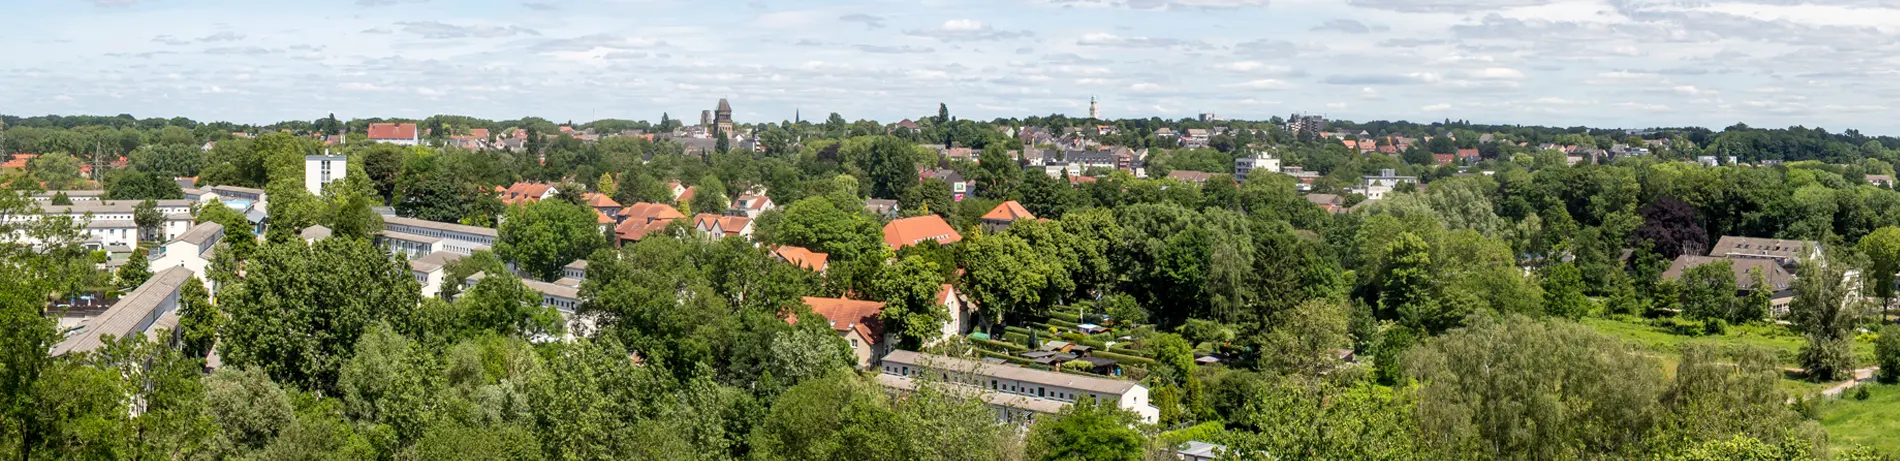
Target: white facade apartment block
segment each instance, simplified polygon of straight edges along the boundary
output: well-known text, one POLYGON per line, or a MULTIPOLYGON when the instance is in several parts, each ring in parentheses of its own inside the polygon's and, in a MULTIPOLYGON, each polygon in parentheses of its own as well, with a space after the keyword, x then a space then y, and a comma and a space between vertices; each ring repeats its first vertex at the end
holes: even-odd
MULTIPOLYGON (((1118 407, 1135 413, 1145 423, 1153 424, 1158 421, 1159 409, 1149 400, 1149 389, 1135 382, 1007 365, 996 365, 965 359, 898 350, 887 354, 881 361, 880 370, 882 374, 902 378, 933 380, 940 383, 977 391, 995 407, 1005 401, 1010 408, 999 408, 999 414, 1008 414, 1015 410, 1029 410, 1041 413, 1052 413, 1049 408, 1058 409, 1081 399, 1092 399, 1105 404, 1112 403, 1118 407)), ((894 383, 890 380, 880 380, 888 386, 894 383)))
POLYGON ((306 156, 304 160, 305 172, 304 184, 308 192, 314 195, 321 195, 323 187, 334 181, 340 180, 347 176, 347 158, 342 156, 318 155, 306 156))
POLYGON ((1244 182, 1249 173, 1256 170, 1262 170, 1277 173, 1281 172, 1281 160, 1271 154, 1261 153, 1253 156, 1237 159, 1235 163, 1235 179, 1244 182))

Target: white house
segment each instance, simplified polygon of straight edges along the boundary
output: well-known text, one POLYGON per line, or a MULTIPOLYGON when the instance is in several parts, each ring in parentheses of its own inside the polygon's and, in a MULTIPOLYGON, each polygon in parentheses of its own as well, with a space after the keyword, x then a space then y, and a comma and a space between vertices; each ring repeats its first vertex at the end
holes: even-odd
POLYGON ((1417 184, 1417 178, 1413 176, 1397 176, 1394 169, 1382 169, 1379 175, 1363 176, 1363 182, 1364 194, 1367 200, 1379 200, 1392 191, 1400 184, 1417 184))
POLYGON ((421 296, 426 297, 435 297, 439 295, 445 278, 446 266, 462 258, 464 255, 448 252, 433 252, 421 257, 409 260, 409 263, 412 273, 421 286, 421 296))
POLYGON ((1269 153, 1259 153, 1252 156, 1235 159, 1235 179, 1242 182, 1246 180, 1248 174, 1255 170, 1262 170, 1277 173, 1281 172, 1280 159, 1269 153))
MULTIPOLYGON (((134 219, 135 210, 142 201, 132 200, 92 200, 88 201, 75 201, 73 205, 56 205, 40 204, 36 213, 28 213, 0 216, 0 222, 15 223, 36 221, 49 217, 65 217, 84 227, 86 238, 84 246, 94 250, 114 246, 132 247, 137 245, 140 233, 134 219)), ((192 202, 185 200, 155 200, 156 210, 164 216, 153 237, 160 240, 172 240, 184 233, 193 223, 191 209, 192 202)), ((14 235, 21 243, 32 244, 40 243, 36 238, 26 235, 14 235)))
POLYGON ((192 227, 186 232, 156 248, 149 255, 150 269, 155 271, 172 268, 186 268, 192 275, 204 280, 209 280, 206 274, 209 261, 213 258, 215 246, 224 238, 224 229, 221 224, 214 222, 206 222, 192 227))
POLYGON ((347 158, 343 156, 323 155, 313 155, 304 157, 305 175, 304 183, 307 191, 313 195, 321 195, 323 187, 334 181, 343 179, 347 174, 347 158))
POLYGON ((950 320, 942 326, 942 337, 932 343, 939 343, 962 335, 970 331, 976 324, 976 311, 975 304, 970 302, 950 284, 943 284, 939 291, 934 299, 948 311, 950 320))
POLYGON ((498 232, 491 228, 439 222, 387 215, 384 219, 384 230, 379 240, 389 249, 402 252, 412 259, 438 251, 446 251, 466 256, 493 246, 498 239, 498 232))
POLYGON ((368 139, 372 142, 378 142, 409 146, 420 145, 419 131, 415 123, 371 123, 367 129, 368 139))

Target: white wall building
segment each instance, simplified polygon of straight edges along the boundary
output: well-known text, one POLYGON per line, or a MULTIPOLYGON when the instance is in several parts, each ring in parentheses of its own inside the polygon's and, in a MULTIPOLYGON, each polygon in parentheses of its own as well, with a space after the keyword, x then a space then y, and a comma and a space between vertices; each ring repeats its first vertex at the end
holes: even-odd
MULTIPOLYGON (((85 238, 84 246, 95 250, 115 246, 135 247, 139 238, 139 230, 134 219, 135 209, 143 201, 129 200, 94 200, 90 201, 75 201, 73 205, 38 204, 38 212, 13 215, 0 215, 0 222, 16 223, 37 221, 52 216, 68 217, 84 228, 85 238)), ((172 240, 184 233, 192 225, 191 202, 186 200, 155 200, 156 210, 164 216, 153 237, 160 240, 172 240)), ((18 242, 29 244, 40 244, 36 238, 24 235, 15 235, 18 242)))
POLYGON ((172 268, 185 268, 201 280, 210 280, 206 274, 209 263, 215 254, 215 246, 224 238, 224 229, 221 224, 214 222, 206 222, 192 227, 177 238, 169 241, 153 249, 150 255, 150 269, 154 271, 172 268))
POLYGON ((104 336, 126 337, 160 328, 175 329, 180 289, 193 276, 189 270, 175 267, 156 271, 150 279, 97 316, 84 320, 78 330, 69 334, 52 348, 51 354, 55 356, 86 352, 102 347, 104 336), (162 321, 161 317, 167 317, 170 321, 162 321))
POLYGON ((305 176, 304 183, 307 191, 313 195, 322 195, 323 187, 334 181, 340 180, 347 176, 347 159, 343 156, 321 155, 305 156, 304 162, 305 176))
POLYGON ((1380 174, 1375 176, 1362 176, 1364 193, 1367 200, 1379 200, 1392 191, 1400 184, 1417 184, 1417 178, 1413 176, 1397 176, 1394 169, 1382 169, 1380 174))
POLYGON ((1255 170, 1269 171, 1275 173, 1281 173, 1281 160, 1269 153, 1260 153, 1252 156, 1235 159, 1235 179, 1241 182, 1245 181, 1249 173, 1255 170))
POLYGON ((973 388, 998 411, 999 418, 1014 421, 1026 421, 1025 413, 1045 414, 1054 412, 1081 399, 1092 399, 1133 412, 1145 423, 1153 424, 1158 421, 1159 411, 1149 399, 1149 389, 1134 382, 1006 365, 995 365, 964 359, 899 350, 887 354, 881 362, 879 383, 894 388, 914 387, 916 379, 927 380, 956 387, 973 388))
POLYGON ((439 222, 403 217, 389 216, 384 218, 384 231, 378 240, 389 250, 404 253, 411 260, 440 250, 466 256, 478 250, 485 250, 493 246, 498 239, 498 232, 491 228, 439 222))

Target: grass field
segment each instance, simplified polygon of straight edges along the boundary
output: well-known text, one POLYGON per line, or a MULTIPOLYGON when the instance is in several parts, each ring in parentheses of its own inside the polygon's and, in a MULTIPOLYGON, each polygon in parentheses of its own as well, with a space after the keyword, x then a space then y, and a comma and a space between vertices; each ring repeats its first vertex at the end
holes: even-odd
MULTIPOLYGON (((1674 334, 1645 324, 1612 319, 1586 318, 1581 322, 1599 332, 1623 339, 1657 354, 1662 360, 1666 373, 1674 374, 1681 347, 1687 344, 1712 344, 1724 350, 1732 350, 1748 347, 1762 348, 1773 352, 1783 367, 1798 368, 1797 357, 1804 340, 1785 327, 1772 325, 1747 325, 1730 327, 1723 335, 1709 335, 1694 337, 1674 334)), ((1781 381, 1782 389, 1793 395, 1807 395, 1819 392, 1832 384, 1807 382, 1795 375, 1781 381)), ((1872 344, 1856 343, 1855 348, 1863 363, 1871 363, 1872 344)))
POLYGON ((1870 385, 1870 399, 1863 401, 1852 399, 1853 390, 1845 393, 1842 399, 1832 400, 1822 404, 1820 421, 1830 436, 1830 444, 1837 446, 1864 446, 1871 447, 1888 455, 1900 455, 1900 416, 1900 386, 1888 385, 1870 385))

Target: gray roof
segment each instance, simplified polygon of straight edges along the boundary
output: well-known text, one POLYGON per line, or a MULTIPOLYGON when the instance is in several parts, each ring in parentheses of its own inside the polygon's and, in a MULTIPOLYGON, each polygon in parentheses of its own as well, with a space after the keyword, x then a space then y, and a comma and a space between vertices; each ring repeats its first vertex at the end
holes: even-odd
POLYGON ((227 185, 219 185, 217 186, 212 186, 208 189, 213 193, 224 192, 235 192, 262 196, 266 192, 261 189, 227 185))
POLYGON ((588 266, 587 260, 583 259, 578 259, 572 262, 571 262, 564 266, 565 269, 585 270, 588 266))
POLYGON ((883 362, 907 365, 920 368, 958 371, 969 370, 974 374, 1018 381, 1087 391, 1104 394, 1121 395, 1136 387, 1137 383, 1126 381, 1010 366, 984 364, 980 362, 964 359, 899 350, 891 352, 883 358, 883 362))
POLYGON ((49 199, 59 194, 63 194, 69 198, 88 197, 101 197, 105 194, 105 190, 61 190, 59 191, 45 191, 32 194, 36 198, 45 198, 49 199))
POLYGON ((205 222, 192 227, 178 237, 174 242, 179 242, 188 243, 196 246, 203 247, 215 237, 221 234, 223 230, 222 225, 216 222, 205 222))
POLYGON ((321 225, 313 225, 300 232, 300 237, 307 240, 316 240, 329 238, 332 234, 331 229, 321 225))
POLYGON ((412 270, 420 272, 432 272, 441 268, 462 258, 462 255, 455 253, 443 251, 436 251, 416 259, 410 260, 409 263, 412 270))
POLYGON ((1744 257, 1729 258, 1689 255, 1685 254, 1678 257, 1660 276, 1664 280, 1678 280, 1686 270, 1705 264, 1726 260, 1730 262, 1732 273, 1739 289, 1749 289, 1754 286, 1751 270, 1760 269, 1772 291, 1782 291, 1790 288, 1795 277, 1774 260, 1768 259, 1744 257))
POLYGON ((86 227, 90 229, 102 229, 125 228, 137 228, 136 223, 132 220, 92 220, 86 223, 86 227))
MULTIPOLYGON (((1057 414, 1068 404, 1055 400, 990 391, 985 389, 966 386, 945 385, 938 388, 966 397, 975 396, 992 405, 1027 410, 1047 414, 1057 414)), ((916 390, 918 383, 913 378, 880 373, 874 377, 877 383, 886 387, 907 392, 916 390)))
POLYGON ((580 299, 577 286, 562 285, 531 279, 522 279, 523 284, 534 290, 543 294, 563 298, 576 300, 580 299))
POLYGON ((1710 249, 1708 256, 1755 257, 1777 258, 1793 260, 1809 256, 1809 249, 1818 247, 1818 244, 1800 240, 1777 239, 1731 236, 1721 236, 1710 249))
MULTIPOLYGON (((42 206, 42 212, 49 214, 64 214, 79 215, 87 213, 133 213, 142 200, 98 200, 96 201, 82 201, 76 202, 72 205, 50 205, 42 206)), ((171 200, 155 200, 155 205, 160 208, 188 208, 196 202, 189 200, 171 200)))
POLYGON ((498 233, 496 229, 484 227, 432 221, 420 219, 396 216, 384 217, 385 227, 401 225, 420 227, 492 237, 497 237, 498 233))
POLYGON ((122 338, 141 331, 143 327, 153 324, 163 313, 156 311, 164 301, 179 290, 180 286, 192 277, 191 271, 180 266, 160 271, 98 316, 90 320, 78 333, 63 340, 52 348, 52 355, 58 356, 76 352, 86 352, 103 346, 103 337, 109 335, 122 338))
POLYGON ((382 231, 381 236, 386 239, 390 239, 424 243, 436 243, 441 241, 442 239, 434 237, 390 231, 382 231))

